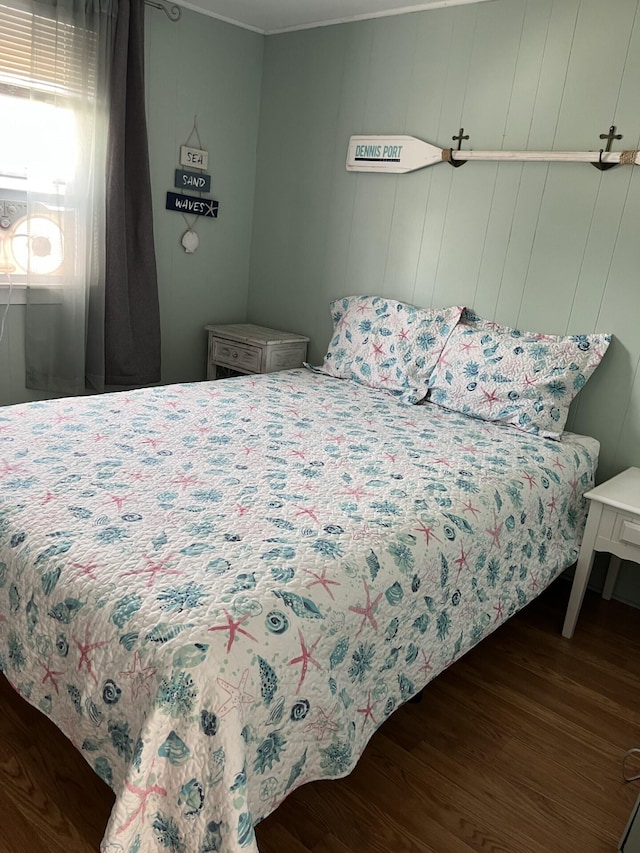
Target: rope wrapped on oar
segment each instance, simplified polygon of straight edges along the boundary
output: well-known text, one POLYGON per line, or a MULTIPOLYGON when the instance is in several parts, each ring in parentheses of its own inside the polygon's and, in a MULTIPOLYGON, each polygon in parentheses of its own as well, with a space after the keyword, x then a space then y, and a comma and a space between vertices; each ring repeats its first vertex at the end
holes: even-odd
POLYGON ((640 154, 640 150, 628 150, 620 152, 620 165, 635 165, 637 161, 638 155, 640 154))

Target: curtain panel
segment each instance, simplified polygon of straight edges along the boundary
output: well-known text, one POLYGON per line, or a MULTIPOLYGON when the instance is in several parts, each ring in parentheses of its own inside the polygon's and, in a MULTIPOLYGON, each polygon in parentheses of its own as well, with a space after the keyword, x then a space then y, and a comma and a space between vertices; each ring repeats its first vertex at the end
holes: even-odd
POLYGON ((105 297, 105 384, 125 386, 153 384, 160 381, 160 324, 152 214, 152 206, 144 99, 144 6, 142 0, 121 0, 114 44, 114 58, 111 79, 111 100, 107 175, 106 286, 105 297))
POLYGON ((0 0, 0 110, 18 120, 21 147, 0 160, 2 194, 16 199, 18 214, 24 213, 10 233, 12 255, 4 270, 26 286, 26 387, 56 395, 82 394, 87 387, 100 391, 109 383, 131 386, 157 382, 160 378, 159 321, 144 102, 143 58, 144 0, 0 0))

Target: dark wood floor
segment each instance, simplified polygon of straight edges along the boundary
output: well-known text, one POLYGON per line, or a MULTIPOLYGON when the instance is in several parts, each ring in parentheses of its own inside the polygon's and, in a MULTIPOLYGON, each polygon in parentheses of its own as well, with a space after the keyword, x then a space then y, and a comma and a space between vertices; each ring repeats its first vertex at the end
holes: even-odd
MULTIPOLYGON (((567 641, 559 634, 570 587, 563 580, 435 680, 425 691, 422 703, 405 705, 378 731, 353 774, 348 779, 303 786, 256 829, 261 853, 469 853, 597 853, 614 850, 640 790, 640 783, 623 783, 620 763, 627 748, 640 745, 640 611, 587 594, 574 639, 567 641)), ((0 677, 0 853, 96 853, 114 797, 52 725, 15 695, 0 677)))

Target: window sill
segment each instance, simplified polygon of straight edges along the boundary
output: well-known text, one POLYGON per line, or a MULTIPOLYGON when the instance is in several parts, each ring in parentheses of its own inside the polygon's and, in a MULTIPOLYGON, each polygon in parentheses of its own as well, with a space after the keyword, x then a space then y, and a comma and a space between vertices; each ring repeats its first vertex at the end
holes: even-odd
POLYGON ((0 305, 6 305, 10 302, 11 305, 27 305, 27 289, 31 291, 29 297, 29 302, 40 304, 58 304, 63 301, 56 291, 62 287, 62 285, 49 285, 41 289, 36 286, 28 288, 26 284, 20 283, 14 283, 11 287, 7 284, 0 284, 0 305))

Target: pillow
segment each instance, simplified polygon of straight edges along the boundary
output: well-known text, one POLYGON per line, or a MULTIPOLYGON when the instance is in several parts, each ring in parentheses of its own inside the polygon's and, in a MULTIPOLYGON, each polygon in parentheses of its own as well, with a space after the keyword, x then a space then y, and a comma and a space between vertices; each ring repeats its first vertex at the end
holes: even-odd
POLYGON ((339 378, 351 379, 368 386, 389 391, 408 403, 416 403, 425 397, 428 391, 428 380, 447 339, 460 317, 463 308, 425 309, 377 296, 352 296, 333 301, 330 305, 334 326, 333 335, 322 366, 311 369, 339 378))
POLYGON ((525 432, 558 439, 563 431, 571 401, 579 392, 600 362, 610 343, 611 335, 605 334, 554 336, 521 331, 482 319, 466 308, 460 322, 449 337, 430 380, 430 401, 447 408, 485 420, 507 423, 525 432))

